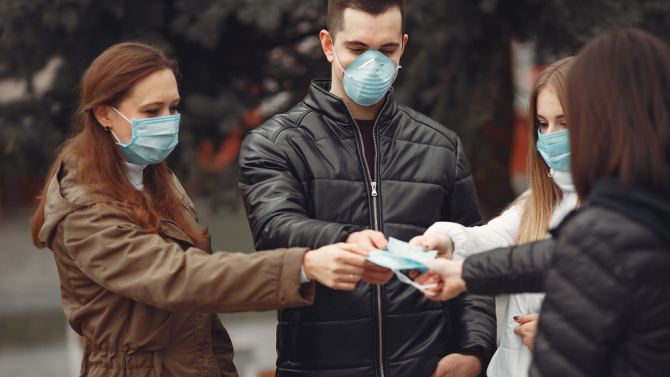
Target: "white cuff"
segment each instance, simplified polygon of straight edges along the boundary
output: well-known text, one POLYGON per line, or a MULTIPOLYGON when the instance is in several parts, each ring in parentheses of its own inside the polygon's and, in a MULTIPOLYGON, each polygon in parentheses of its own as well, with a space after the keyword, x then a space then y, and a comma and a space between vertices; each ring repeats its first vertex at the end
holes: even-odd
POLYGON ((466 227, 460 224, 451 222, 436 222, 425 231, 424 235, 446 235, 450 237, 453 243, 454 249, 452 260, 461 260, 466 258, 472 253, 465 249, 465 247, 468 242, 468 238, 466 234, 466 227))
POLYGON ((300 273, 300 280, 301 284, 310 282, 310 281, 307 277, 305 273, 304 266, 301 266, 300 273))

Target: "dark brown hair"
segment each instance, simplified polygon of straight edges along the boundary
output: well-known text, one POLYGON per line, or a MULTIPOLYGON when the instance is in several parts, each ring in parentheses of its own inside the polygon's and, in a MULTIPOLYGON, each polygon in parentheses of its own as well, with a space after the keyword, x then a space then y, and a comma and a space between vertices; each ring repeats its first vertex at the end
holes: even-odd
POLYGON ((399 8, 402 19, 401 31, 404 36, 405 31, 406 15, 406 0, 328 0, 328 7, 327 28, 333 41, 335 40, 337 32, 343 29, 344 25, 344 11, 348 8, 362 11, 375 16, 382 14, 396 7, 399 8))
POLYGON ((661 186, 666 181, 670 149, 670 49, 661 41, 647 32, 635 29, 625 29, 605 33, 588 44, 578 56, 569 74, 567 86, 570 115, 569 121, 572 171, 576 190, 581 200, 587 195, 597 179, 607 176, 617 176, 626 188, 634 185, 650 188, 661 186))
POLYGON ((529 135, 528 166, 531 184, 528 192, 518 198, 511 206, 523 201, 523 209, 516 241, 518 245, 541 240, 546 238, 553 212, 563 198, 562 191, 549 175, 550 169, 536 148, 538 138, 537 134, 539 126, 537 119, 537 97, 543 89, 550 88, 556 95, 563 109, 563 113, 568 120, 568 113, 566 83, 568 73, 574 60, 572 57, 567 57, 552 64, 541 73, 532 88, 529 101, 528 111, 527 128, 529 135))
POLYGON ((38 199, 38 207, 33 218, 32 231, 32 242, 39 248, 45 247, 38 235, 44 223, 44 212, 48 185, 54 175, 58 173, 63 160, 71 158, 76 160, 78 179, 92 198, 98 203, 114 206, 128 213, 129 217, 148 232, 157 233, 161 231, 161 217, 175 221, 197 245, 204 246, 206 234, 190 225, 186 217, 181 198, 176 189, 173 175, 164 162, 147 166, 144 172, 144 185, 146 194, 135 189, 127 179, 118 179, 126 175, 121 157, 111 134, 102 127, 95 117, 93 110, 96 106, 104 105, 117 106, 137 83, 156 71, 169 69, 179 78, 178 63, 159 49, 143 43, 130 42, 114 45, 106 50, 93 61, 83 76, 79 87, 80 93, 78 108, 73 116, 70 136, 60 147, 56 158, 49 170, 45 184, 38 199))

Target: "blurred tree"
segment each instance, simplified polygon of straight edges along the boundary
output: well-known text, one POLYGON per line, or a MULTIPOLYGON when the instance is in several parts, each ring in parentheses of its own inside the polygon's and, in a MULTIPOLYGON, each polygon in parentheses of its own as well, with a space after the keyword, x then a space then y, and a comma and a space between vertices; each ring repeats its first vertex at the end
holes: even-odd
MULTIPOLYGON (((238 146, 247 130, 301 100, 311 78, 330 76, 330 69, 319 45, 318 31, 325 27, 326 0, 119 0, 111 2, 84 0, 0 0, 0 187, 4 187, 4 206, 17 201, 16 197, 34 195, 34 178, 42 171, 69 130, 68 117, 75 103, 76 85, 86 66, 104 49, 117 42, 140 39, 169 50, 179 58, 184 76, 180 83, 183 114, 179 145, 168 162, 193 194, 212 195, 212 208, 240 205, 236 173, 238 146)), ((485 218, 501 210, 512 198, 507 171, 513 124, 510 46, 512 39, 535 40, 539 55, 548 61, 575 51, 588 40, 611 27, 638 26, 670 41, 670 2, 663 0, 408 0, 407 33, 411 35, 395 91, 399 100, 455 130, 462 138, 473 169, 485 218)))

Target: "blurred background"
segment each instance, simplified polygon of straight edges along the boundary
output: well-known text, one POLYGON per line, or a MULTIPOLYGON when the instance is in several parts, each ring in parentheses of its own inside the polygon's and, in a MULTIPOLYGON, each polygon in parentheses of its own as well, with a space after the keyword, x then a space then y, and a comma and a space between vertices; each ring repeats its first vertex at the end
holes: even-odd
MULTIPOLYGON (((80 362, 79 341, 67 324, 62 311, 57 273, 51 252, 33 248, 28 230, 33 202, 50 160, 69 132, 69 116, 76 107, 77 82, 90 62, 109 46, 122 41, 142 40, 164 48, 179 58, 183 78, 180 83, 182 120, 179 145, 167 161, 196 203, 202 223, 211 229, 214 250, 253 252, 251 236, 237 184, 237 160, 241 139, 275 113, 287 110, 303 99, 312 78, 330 77, 330 67, 321 50, 318 33, 326 24, 327 0, 0 0, 0 376, 78 376, 80 362)), ((407 0, 407 31, 409 39, 395 87, 398 100, 451 128, 462 138, 474 176, 485 220, 494 216, 527 187, 525 159, 528 146, 525 114, 529 89, 544 66, 562 57, 575 53, 589 40, 607 29, 632 26, 645 29, 670 42, 670 0, 407 0)), ((275 312, 220 316, 236 347, 235 361, 242 377, 274 376, 275 312)))

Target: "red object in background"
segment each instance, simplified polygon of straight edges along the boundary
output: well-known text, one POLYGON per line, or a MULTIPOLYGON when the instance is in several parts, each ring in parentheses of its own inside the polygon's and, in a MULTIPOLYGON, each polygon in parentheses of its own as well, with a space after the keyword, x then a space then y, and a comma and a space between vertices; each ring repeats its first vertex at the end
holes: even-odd
MULTIPOLYGON (((530 144, 527 126, 527 114, 518 114, 517 112, 514 126, 512 144, 508 170, 512 186, 517 195, 524 191, 529 183, 527 160, 530 144)), ((535 83, 540 74, 548 67, 544 65, 538 65, 528 72, 531 77, 530 82, 535 83)))
POLYGON ((197 159, 199 164, 202 169, 210 173, 222 173, 229 165, 235 161, 239 154, 242 140, 248 129, 252 129, 261 125, 265 118, 259 107, 245 111, 243 115, 243 124, 228 134, 219 147, 217 152, 215 152, 214 145, 210 140, 204 139, 201 141, 197 149, 197 159))
POLYGON ((204 170, 210 173, 222 173, 228 165, 235 161, 239 153, 242 139, 245 129, 241 127, 229 133, 227 137, 224 139, 216 153, 214 153, 214 144, 209 140, 205 139, 201 141, 197 149, 197 157, 200 167, 204 170))
POLYGON ((512 178, 517 175, 526 175, 527 171, 527 158, 529 146, 529 143, 527 127, 527 116, 517 116, 514 127, 512 145, 509 166, 509 173, 512 178))

